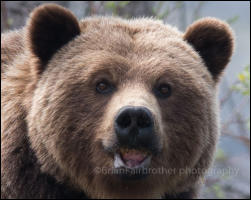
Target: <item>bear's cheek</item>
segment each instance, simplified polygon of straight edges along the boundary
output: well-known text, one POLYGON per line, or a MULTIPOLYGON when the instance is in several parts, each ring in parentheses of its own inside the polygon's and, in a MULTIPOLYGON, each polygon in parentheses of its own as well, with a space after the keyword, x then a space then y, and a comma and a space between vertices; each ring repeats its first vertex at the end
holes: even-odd
POLYGON ((209 116, 210 110, 203 104, 207 104, 210 108, 210 103, 205 99, 194 100, 191 98, 184 101, 177 99, 170 100, 168 108, 162 113, 164 126, 164 132, 166 136, 166 140, 164 143, 165 145, 163 149, 163 156, 165 159, 161 161, 162 165, 167 166, 171 168, 178 168, 191 167, 197 162, 208 143, 210 135, 210 124, 211 124, 209 116))
POLYGON ((60 166, 68 174, 74 173, 75 176, 85 172, 92 168, 92 163, 90 161, 94 154, 97 155, 96 150, 97 149, 95 140, 97 129, 101 123, 101 119, 104 112, 102 110, 104 109, 107 99, 97 99, 95 95, 84 85, 76 84, 71 84, 64 83, 58 85, 47 85, 48 81, 44 81, 35 93, 29 115, 31 131, 31 142, 37 152, 41 152, 43 149, 43 155, 38 157, 41 161, 53 158, 53 162, 60 166), (60 88, 64 84, 64 90, 60 88))

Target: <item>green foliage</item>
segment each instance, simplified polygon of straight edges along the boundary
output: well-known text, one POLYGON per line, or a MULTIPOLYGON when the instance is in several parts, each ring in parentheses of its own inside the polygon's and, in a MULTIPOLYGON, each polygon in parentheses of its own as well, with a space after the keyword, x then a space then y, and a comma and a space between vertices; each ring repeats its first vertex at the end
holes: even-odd
POLYGON ((129 1, 117 1, 119 2, 115 1, 108 1, 106 2, 105 3, 105 8, 108 10, 112 11, 113 15, 118 15, 118 10, 123 8, 129 4, 131 2, 129 1))
POLYGON ((213 191, 217 198, 218 199, 224 199, 225 197, 225 195, 222 189, 220 184, 215 183, 212 187, 212 191, 213 191))
POLYGON ((239 92, 243 95, 246 96, 250 96, 250 65, 247 65, 243 71, 244 72, 241 72, 238 76, 239 83, 238 81, 237 85, 233 86, 233 89, 239 92))
POLYGON ((216 154, 216 159, 215 157, 216 161, 222 161, 226 160, 226 156, 223 150, 219 148, 218 147, 216 154))
POLYGON ((232 24, 234 24, 236 22, 238 22, 236 21, 240 18, 238 17, 240 16, 236 15, 232 17, 227 20, 227 23, 232 24))
POLYGON ((196 20, 197 20, 201 17, 200 12, 203 7, 207 2, 205 1, 202 1, 198 2, 198 3, 196 7, 193 12, 193 19, 196 20))
MULTIPOLYGON (((238 76, 238 83, 236 85, 232 87, 232 89, 240 93, 244 96, 250 97, 250 65, 248 65, 244 68, 243 72, 241 72, 238 76)), ((250 130, 250 119, 249 117, 247 124, 248 129, 250 130)))
POLYGON ((129 1, 120 1, 118 4, 118 6, 122 8, 129 4, 131 2, 129 1))
POLYGON ((105 4, 105 8, 112 11, 114 13, 116 10, 116 5, 114 1, 107 1, 105 4))
POLYGON ((12 26, 14 21, 13 20, 12 18, 8 18, 7 23, 9 26, 10 28, 12 26))
POLYGON ((153 14, 155 15, 157 19, 161 19, 162 20, 167 17, 168 17, 168 15, 177 9, 181 8, 184 4, 184 2, 182 1, 177 1, 172 9, 167 5, 166 6, 164 10, 165 11, 161 11, 161 10, 164 5, 162 5, 166 2, 162 1, 158 1, 156 7, 153 7, 152 10, 153 14))
POLYGON ((161 14, 159 14, 160 12, 160 10, 163 6, 164 1, 159 1, 158 3, 157 1, 157 6, 152 8, 152 10, 153 14, 157 17, 156 18, 161 19, 165 18, 164 17, 165 14, 167 16, 169 12, 169 11, 168 7, 167 7, 165 12, 161 14))

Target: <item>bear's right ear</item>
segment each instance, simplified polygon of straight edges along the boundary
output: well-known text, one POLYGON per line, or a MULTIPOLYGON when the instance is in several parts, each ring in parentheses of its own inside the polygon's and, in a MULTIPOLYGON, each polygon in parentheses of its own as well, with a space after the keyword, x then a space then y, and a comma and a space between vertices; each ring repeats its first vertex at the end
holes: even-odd
POLYGON ((40 63, 37 70, 40 74, 44 69, 44 67, 51 58, 56 51, 75 37, 80 34, 80 29, 78 21, 74 15, 68 10, 62 7, 55 4, 45 4, 37 8, 31 13, 30 20, 28 23, 27 35, 28 43, 31 53, 37 57, 40 63))

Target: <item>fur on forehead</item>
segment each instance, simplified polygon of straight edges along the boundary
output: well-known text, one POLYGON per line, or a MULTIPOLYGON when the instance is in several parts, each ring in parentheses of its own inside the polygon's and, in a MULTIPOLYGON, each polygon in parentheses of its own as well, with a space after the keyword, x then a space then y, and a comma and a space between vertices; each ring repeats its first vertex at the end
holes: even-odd
MULTIPOLYGON (((147 46, 152 48, 148 50, 153 52, 157 48, 168 51, 170 47, 166 41, 179 41, 172 47, 181 47, 179 53, 183 55, 183 51, 189 52, 192 57, 196 57, 200 56, 204 62, 213 79, 218 82, 220 76, 230 59, 233 52, 234 40, 233 32, 228 24, 220 20, 213 18, 205 18, 197 21, 187 28, 187 29, 184 35, 174 27, 168 25, 164 25, 161 21, 146 18, 140 19, 124 20, 119 18, 107 17, 100 17, 96 18, 89 18, 82 20, 80 25, 82 32, 88 32, 95 34, 101 38, 107 36, 105 40, 113 43, 125 41, 128 43, 130 41, 136 42, 139 49, 141 48, 141 53, 147 52, 147 46), (188 45, 193 48, 188 49, 188 45), (118 33, 118 38, 115 37, 118 33), (114 30, 118 31, 117 34, 114 30)), ((135 48, 135 46, 127 45, 128 48, 135 48)), ((126 45, 120 45, 118 46, 126 47, 126 45)), ((173 56, 180 56, 178 54, 173 56)))

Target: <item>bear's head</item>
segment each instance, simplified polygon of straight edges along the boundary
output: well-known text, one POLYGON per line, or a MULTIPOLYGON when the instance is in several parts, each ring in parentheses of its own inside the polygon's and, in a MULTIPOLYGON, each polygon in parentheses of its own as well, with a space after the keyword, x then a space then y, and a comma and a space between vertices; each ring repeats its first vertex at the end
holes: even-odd
POLYGON ((125 20, 111 17, 96 17, 78 21, 71 12, 59 6, 50 4, 39 7, 33 12, 27 25, 26 38, 33 77, 34 90, 27 116, 30 140, 43 172, 50 174, 59 181, 66 182, 96 198, 109 197, 159 197, 165 193, 176 193, 198 182, 210 165, 219 133, 216 98, 219 79, 231 56, 233 48, 233 35, 229 26, 222 21, 212 18, 202 19, 189 26, 184 35, 175 29, 156 20, 148 19, 125 20))

